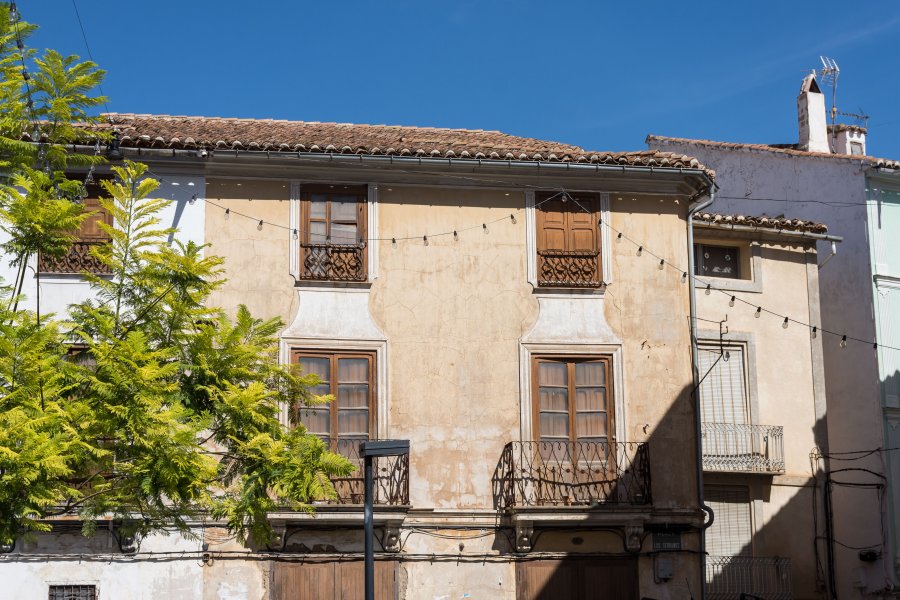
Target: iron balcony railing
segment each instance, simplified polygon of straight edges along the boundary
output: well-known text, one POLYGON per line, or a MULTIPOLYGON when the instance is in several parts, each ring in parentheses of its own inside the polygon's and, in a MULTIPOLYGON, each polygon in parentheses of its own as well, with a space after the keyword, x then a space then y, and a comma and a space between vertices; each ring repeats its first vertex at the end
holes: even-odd
POLYGON ((366 280, 366 274, 364 256, 366 245, 362 243, 356 244, 340 244, 324 243, 318 244, 306 243, 301 245, 301 258, 302 262, 300 276, 301 280, 317 280, 358 282, 366 280))
POLYGON ((706 561, 706 571, 705 576, 706 596, 707 600, 740 600, 744 598, 762 598, 766 600, 792 600, 791 564, 790 559, 781 557, 761 558, 738 556, 707 556, 706 561))
POLYGON ((598 250, 588 251, 540 250, 538 254, 538 260, 539 286, 554 287, 602 287, 598 250))
MULTIPOLYGON (((375 457, 373 460, 374 500, 375 505, 403 506, 409 504, 409 455, 375 457)), ((359 445, 361 440, 339 440, 335 452, 347 458, 356 466, 356 470, 347 477, 333 477, 331 480, 337 494, 337 499, 331 502, 337 504, 363 504, 364 498, 363 460, 359 454, 359 445)))
POLYGON ((784 473, 785 467, 783 448, 783 427, 775 426, 722 423, 702 423, 703 468, 707 471, 767 473, 784 473))
POLYGON ((508 509, 519 507, 556 506, 646 505, 651 504, 651 491, 649 453, 647 443, 567 442, 543 442, 509 442, 504 448, 496 475, 498 507, 508 509))
POLYGON ((56 274, 77 274, 86 272, 97 274, 106 274, 110 272, 108 267, 94 256, 91 249, 109 243, 107 240, 101 240, 85 241, 75 241, 68 252, 59 258, 49 256, 39 253, 38 268, 39 273, 56 274))

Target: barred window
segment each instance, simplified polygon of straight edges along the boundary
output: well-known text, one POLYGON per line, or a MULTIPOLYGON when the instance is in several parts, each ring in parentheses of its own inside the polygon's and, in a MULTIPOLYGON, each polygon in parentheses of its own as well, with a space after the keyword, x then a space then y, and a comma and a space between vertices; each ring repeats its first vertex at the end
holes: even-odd
POLYGON ((50 585, 48 599, 51 600, 97 600, 97 590, 95 585, 82 585, 50 585))

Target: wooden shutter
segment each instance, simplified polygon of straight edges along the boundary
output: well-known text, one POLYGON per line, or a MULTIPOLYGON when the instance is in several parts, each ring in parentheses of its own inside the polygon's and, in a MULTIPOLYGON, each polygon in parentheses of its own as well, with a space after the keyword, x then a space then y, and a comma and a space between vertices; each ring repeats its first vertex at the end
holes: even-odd
POLYGON ((720 359, 720 347, 699 347, 699 369, 701 378, 705 376, 700 387, 702 421, 710 423, 748 424, 750 420, 745 373, 745 357, 744 348, 736 346, 724 348, 729 354, 729 360, 720 359))
POLYGON ((537 212, 537 240, 538 250, 591 251, 599 250, 598 217, 597 200, 591 197, 578 197, 576 202, 569 200, 565 203, 557 199, 542 202, 537 212))
POLYGON ((748 487, 706 486, 704 490, 705 501, 714 511, 715 519, 712 525, 705 533, 706 551, 712 556, 752 556, 752 525, 751 506, 748 487))
MULTIPOLYGON (((578 203, 573 206, 569 206, 569 210, 566 214, 567 218, 567 233, 568 237, 566 249, 574 251, 593 251, 599 249, 597 219, 598 211, 594 208, 595 200, 591 198, 587 199, 578 198, 578 203)), ((566 204, 572 205, 574 201, 570 201, 566 204)))
POLYGON ((84 212, 96 212, 83 220, 79 233, 79 239, 87 241, 93 241, 108 239, 108 235, 100 226, 100 222, 111 226, 112 222, 111 215, 101 206, 98 198, 86 198, 83 202, 83 206, 84 212))

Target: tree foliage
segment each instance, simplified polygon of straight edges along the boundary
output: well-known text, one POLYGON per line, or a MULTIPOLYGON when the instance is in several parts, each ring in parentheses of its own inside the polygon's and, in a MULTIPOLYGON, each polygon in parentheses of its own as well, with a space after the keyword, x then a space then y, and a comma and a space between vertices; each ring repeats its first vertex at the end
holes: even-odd
MULTIPOLYGON (((282 322, 255 318, 242 305, 232 317, 209 303, 211 293, 224 283, 222 260, 195 243, 178 241, 176 231, 163 227, 158 216, 168 203, 152 197, 158 185, 142 164, 127 162, 111 169, 115 179, 100 181, 105 193, 99 204, 113 216, 113 225, 100 224, 110 241, 91 249, 108 274, 84 274, 94 293, 92 299, 70 307, 66 315, 54 316, 17 308, 22 280, 0 290, 0 542, 9 543, 26 532, 51 530, 49 518, 65 514, 81 516, 86 534, 102 519, 114 519, 139 535, 173 528, 188 532, 196 519, 222 519, 240 539, 264 542, 273 534, 266 515, 277 507, 311 511, 311 502, 335 497, 330 477, 348 475, 353 467, 298 424, 287 428, 280 417, 298 405, 331 401, 308 392, 318 379, 278 363, 277 342, 282 322)), ((43 143, 28 140, 31 122, 8 7, 0 4, 0 161, 6 174, 0 189, 0 226, 4 259, 25 268, 38 253, 61 257, 68 251, 85 216, 81 205, 82 181, 68 176, 72 168, 97 162, 95 154, 69 152, 66 144, 103 138, 89 112, 104 100, 91 94, 103 76, 94 64, 48 51, 34 61, 36 74, 31 80, 43 143)), ((20 34, 31 32, 32 26, 19 24, 20 34)))

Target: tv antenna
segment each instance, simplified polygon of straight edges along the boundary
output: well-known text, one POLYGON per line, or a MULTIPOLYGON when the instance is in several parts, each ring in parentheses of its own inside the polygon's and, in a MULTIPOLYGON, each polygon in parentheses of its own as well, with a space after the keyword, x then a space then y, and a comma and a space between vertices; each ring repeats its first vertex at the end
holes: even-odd
POLYGON ((832 143, 832 147, 834 144, 834 129, 836 118, 838 112, 836 106, 836 93, 840 68, 834 59, 826 56, 820 56, 822 67, 817 74, 821 83, 830 87, 832 99, 831 107, 832 143))

